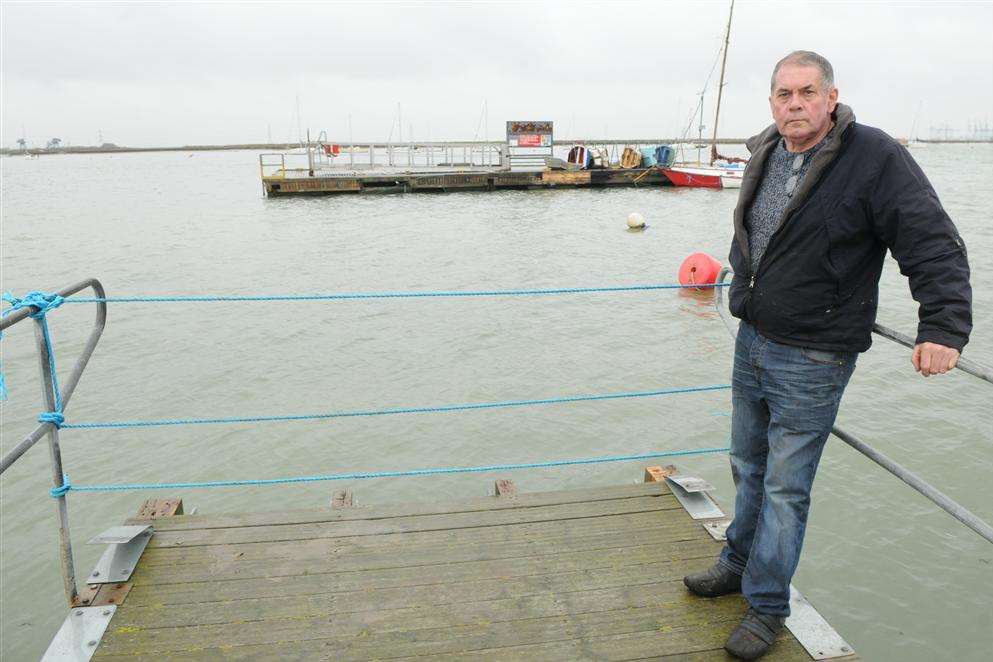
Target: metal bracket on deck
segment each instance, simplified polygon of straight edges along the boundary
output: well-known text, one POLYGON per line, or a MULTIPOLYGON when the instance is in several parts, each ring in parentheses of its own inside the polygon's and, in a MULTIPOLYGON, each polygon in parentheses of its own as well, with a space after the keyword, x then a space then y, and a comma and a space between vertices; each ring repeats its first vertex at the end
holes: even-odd
POLYGON ((728 539, 726 534, 728 526, 731 522, 731 518, 724 518, 707 521, 702 523, 703 528, 717 541, 724 541, 728 539))
POLYGON ((153 532, 152 525, 113 526, 91 540, 87 544, 108 544, 108 548, 104 552, 93 571, 86 581, 91 584, 124 582, 129 579, 153 532))
POLYGON ((786 620, 785 625, 814 660, 825 660, 849 656, 854 654, 854 650, 815 609, 791 583, 790 588, 790 610, 791 614, 786 620))
POLYGON ((87 662, 96 650, 116 610, 116 606, 107 606, 74 608, 70 610, 63 623, 42 658, 42 662, 51 662, 74 661, 87 662))
POLYGON ((725 514, 707 492, 715 490, 713 486, 701 478, 679 474, 666 476, 666 480, 675 496, 694 520, 723 518, 725 514))

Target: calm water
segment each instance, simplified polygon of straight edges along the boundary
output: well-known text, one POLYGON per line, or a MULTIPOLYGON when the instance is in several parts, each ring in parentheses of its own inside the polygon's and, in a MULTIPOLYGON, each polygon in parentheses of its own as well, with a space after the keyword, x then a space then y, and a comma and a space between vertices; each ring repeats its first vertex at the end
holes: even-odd
MULTIPOLYGON (((263 200, 253 152, 74 156, 2 159, 3 289, 20 294, 98 276, 110 294, 230 294, 586 286, 674 281, 680 260, 697 249, 726 257, 735 192, 666 189, 485 193, 263 200), (641 211, 651 226, 641 234, 625 230, 630 211, 641 211)), ((107 329, 67 412, 69 421, 273 414, 488 401, 727 383, 731 341, 708 300, 677 292, 500 299, 201 304, 112 304, 107 329)), ((187 481, 532 461, 725 445, 729 435, 729 393, 725 391, 660 398, 434 415, 413 415, 310 422, 107 431, 64 431, 64 463, 74 483, 187 481)), ((795 583, 866 660, 987 660, 993 640, 993 547, 841 442, 832 438, 820 468, 806 546, 795 583)), ((905 349, 881 339, 859 362, 838 421, 988 520, 993 522, 993 388, 962 373, 924 381, 913 372, 905 349)), ((38 659, 64 616, 47 450, 39 444, 2 477, 2 652, 5 660, 38 659)), ((915 152, 971 250, 977 326, 966 355, 989 364, 993 355, 993 225, 993 147, 935 146, 915 152)), ((3 366, 12 397, 2 406, 4 451, 31 429, 41 401, 32 332, 22 323, 3 338, 3 366)), ((340 483, 185 492, 185 506, 205 513, 322 506, 340 483)), ((102 550, 84 541, 133 514, 149 492, 71 495, 70 511, 78 574, 85 577, 102 550)), ((362 504, 486 495, 493 475, 358 481, 348 486, 362 504)), ((514 472, 511 477, 524 492, 640 481, 644 462, 514 472)), ((880 321, 913 334, 917 308, 891 259, 882 283, 880 321)), ((64 306, 51 317, 61 370, 81 347, 93 312, 84 306, 64 306)), ((727 511, 734 500, 726 455, 681 458, 678 465, 713 482, 727 511)))

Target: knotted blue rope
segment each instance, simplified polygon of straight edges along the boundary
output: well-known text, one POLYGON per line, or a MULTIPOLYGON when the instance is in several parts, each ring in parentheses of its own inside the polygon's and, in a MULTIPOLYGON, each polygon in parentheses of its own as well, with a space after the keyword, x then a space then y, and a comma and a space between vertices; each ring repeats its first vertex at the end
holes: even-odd
POLYGON ((54 411, 41 413, 38 421, 51 423, 57 427, 61 427, 64 421, 62 395, 58 380, 54 350, 47 319, 47 313, 61 306, 66 301, 63 297, 55 293, 47 293, 39 291, 33 291, 18 299, 9 292, 4 292, 1 298, 12 306, 1 314, 4 316, 19 309, 33 307, 38 309, 29 315, 40 322, 48 356, 50 385, 53 392, 54 406, 54 411))
POLYGON ((676 394, 724 390, 731 388, 730 384, 720 384, 704 386, 671 388, 648 391, 557 397, 540 399, 461 404, 427 407, 415 407, 368 410, 340 411, 309 414, 246 417, 200 418, 94 422, 66 423, 61 426, 68 429, 100 429, 154 427, 201 424, 220 424, 310 420, 420 413, 435 413, 541 405, 660 396, 676 394))
POLYGON ((62 428, 64 424, 64 414, 60 412, 44 412, 39 414, 37 420, 42 423, 51 423, 58 428, 62 428))
POLYGON ((579 465, 641 460, 664 457, 685 456, 727 452, 729 447, 710 448, 654 452, 639 454, 513 464, 503 464, 468 467, 448 467, 376 472, 365 472, 266 479, 248 479, 217 481, 79 485, 70 486, 68 476, 64 476, 64 487, 51 489, 52 496, 59 496, 69 491, 84 492, 107 492, 160 489, 222 488, 226 487, 255 486, 326 481, 405 477, 441 474, 473 473, 579 465))
POLYGON ((47 313, 62 305, 66 301, 63 297, 55 293, 47 293, 40 291, 33 291, 18 299, 9 292, 4 292, 1 298, 11 304, 11 308, 3 313, 4 316, 19 309, 30 307, 38 308, 38 310, 30 315, 32 317, 36 319, 44 319, 47 313))
POLYGON ((71 485, 68 474, 63 474, 63 485, 59 487, 54 487, 50 489, 50 496, 54 498, 58 498, 66 495, 70 490, 74 489, 71 485))

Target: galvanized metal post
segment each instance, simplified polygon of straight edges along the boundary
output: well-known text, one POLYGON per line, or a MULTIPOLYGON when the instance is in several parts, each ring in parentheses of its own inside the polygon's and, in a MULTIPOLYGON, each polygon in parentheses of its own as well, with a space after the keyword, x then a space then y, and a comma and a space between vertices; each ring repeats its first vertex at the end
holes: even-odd
MULTIPOLYGON (((60 560, 62 569, 64 590, 69 607, 72 608, 78 595, 76 584, 69 526, 66 494, 62 494, 55 499, 59 521, 60 560)), ((44 402, 49 412, 55 411, 56 400, 51 379, 51 361, 44 333, 44 320, 36 319, 35 333, 39 351, 39 361, 44 402)), ((64 484, 64 479, 58 427, 52 424, 48 433, 54 487, 61 488, 64 484)))

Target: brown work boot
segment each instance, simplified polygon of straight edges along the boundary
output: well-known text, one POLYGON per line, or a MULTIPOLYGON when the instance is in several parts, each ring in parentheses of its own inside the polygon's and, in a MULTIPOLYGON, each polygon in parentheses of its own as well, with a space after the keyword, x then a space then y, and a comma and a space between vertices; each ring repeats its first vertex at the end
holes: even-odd
POLYGON ((784 627, 785 617, 761 614, 750 608, 737 628, 732 632, 724 646, 725 650, 734 657, 746 660, 754 660, 767 653, 784 627))
POLYGON ((716 564, 704 571, 685 576, 683 581, 690 591, 696 595, 703 597, 713 597, 733 593, 741 592, 741 575, 735 573, 720 563, 716 564))

